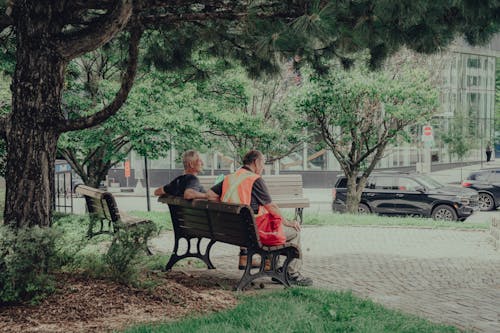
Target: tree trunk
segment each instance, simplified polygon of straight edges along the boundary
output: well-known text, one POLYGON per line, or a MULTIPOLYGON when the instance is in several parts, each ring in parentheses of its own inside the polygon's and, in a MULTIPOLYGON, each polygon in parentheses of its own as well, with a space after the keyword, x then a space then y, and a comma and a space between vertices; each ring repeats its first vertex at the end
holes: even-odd
POLYGON ((346 204, 348 213, 357 214, 358 210, 359 203, 361 199, 361 195, 362 191, 357 191, 357 183, 358 171, 346 175, 347 179, 347 191, 346 204))
POLYGON ((53 24, 49 18, 54 14, 46 3, 27 2, 19 5, 16 11, 17 62, 12 84, 12 112, 6 127, 7 150, 6 183, 6 201, 4 215, 4 223, 18 228, 35 225, 50 226, 52 213, 52 195, 54 188, 54 166, 56 154, 56 147, 59 136, 56 125, 64 119, 61 109, 61 91, 63 86, 66 63, 54 49, 50 38, 57 32, 51 31, 53 24))

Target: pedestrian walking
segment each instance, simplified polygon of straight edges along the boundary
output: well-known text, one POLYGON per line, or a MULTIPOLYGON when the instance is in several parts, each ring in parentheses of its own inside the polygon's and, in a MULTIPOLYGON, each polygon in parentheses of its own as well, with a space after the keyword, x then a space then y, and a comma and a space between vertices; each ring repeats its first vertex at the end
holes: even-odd
POLYGON ((486 146, 486 161, 487 163, 490 162, 492 154, 492 146, 491 141, 489 141, 486 146))

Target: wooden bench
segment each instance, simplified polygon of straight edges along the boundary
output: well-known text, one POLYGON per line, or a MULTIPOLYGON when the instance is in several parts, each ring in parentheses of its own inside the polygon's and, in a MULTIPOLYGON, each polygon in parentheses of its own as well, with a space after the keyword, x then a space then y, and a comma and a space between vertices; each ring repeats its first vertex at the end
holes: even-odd
POLYGON ((290 286, 287 273, 289 264, 292 259, 300 257, 300 252, 297 246, 290 244, 270 247, 262 245, 259 238, 252 209, 246 205, 213 202, 205 200, 196 200, 188 201, 181 198, 167 195, 160 197, 158 201, 169 205, 170 212, 175 236, 175 242, 172 256, 166 266, 166 271, 170 270, 175 263, 185 258, 192 257, 201 259, 210 270, 215 268, 210 258, 210 251, 215 242, 221 242, 247 248, 248 254, 247 264, 242 277, 235 288, 239 292, 255 279, 266 276, 274 278, 286 286, 290 286), (261 264, 257 271, 251 267, 252 259, 260 256, 261 264), (186 252, 180 253, 179 243, 181 239, 186 239, 187 247, 186 252), (280 255, 285 257, 282 270, 278 270, 280 255), (265 258, 269 258, 271 265, 270 270, 265 269, 265 258), (209 240, 206 249, 201 250, 203 238, 209 240), (191 243, 193 239, 196 243, 195 250, 191 243))
MULTIPOLYGON (((298 174, 288 174, 284 175, 264 175, 263 178, 269 190, 272 200, 281 208, 295 208, 295 219, 299 219, 302 224, 303 218, 303 209, 310 206, 309 200, 303 196, 303 187, 302 176, 298 174)), ((200 182, 205 189, 207 190, 213 186, 217 176, 199 176, 200 182)))
MULTIPOLYGON (((110 193, 105 191, 80 184, 75 187, 75 192, 85 198, 87 210, 90 216, 90 222, 87 236, 90 238, 100 234, 114 234, 122 227, 126 228, 126 229, 141 225, 153 224, 152 220, 143 219, 129 216, 119 212, 114 196, 110 193), (97 231, 93 230, 98 223, 99 227, 97 231)), ((146 252, 151 255, 152 253, 149 248, 145 245, 146 252)))

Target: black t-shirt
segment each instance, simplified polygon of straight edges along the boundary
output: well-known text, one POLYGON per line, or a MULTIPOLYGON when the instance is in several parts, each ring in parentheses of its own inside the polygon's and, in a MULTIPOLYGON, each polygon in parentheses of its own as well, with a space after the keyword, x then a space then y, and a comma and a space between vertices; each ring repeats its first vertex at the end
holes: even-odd
POLYGON ((176 196, 183 197, 186 189, 192 189, 204 193, 205 191, 203 187, 200 183, 198 178, 194 175, 190 174, 185 174, 176 178, 166 185, 163 188, 166 193, 176 196))
MULTIPOLYGON (((259 212, 257 207, 266 205, 272 202, 272 200, 268 190, 267 186, 262 178, 260 177, 253 183, 251 195, 251 201, 250 205, 255 213, 259 212)), ((223 181, 211 187, 211 190, 220 196, 222 193, 223 181)))

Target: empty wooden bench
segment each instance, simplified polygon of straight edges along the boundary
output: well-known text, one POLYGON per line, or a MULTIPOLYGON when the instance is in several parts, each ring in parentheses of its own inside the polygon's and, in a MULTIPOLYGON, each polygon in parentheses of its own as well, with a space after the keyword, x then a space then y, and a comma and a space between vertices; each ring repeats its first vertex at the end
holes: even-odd
MULTIPOLYGON (((302 176, 298 174, 288 174, 284 175, 264 175, 263 178, 269 190, 272 200, 281 208, 295 208, 295 218, 302 222, 303 220, 303 209, 309 207, 310 205, 309 199, 303 196, 303 187, 302 176)), ((206 190, 207 190, 213 186, 217 176, 199 176, 200 182, 206 190)))
MULTIPOLYGON (((121 228, 130 228, 141 225, 153 224, 152 220, 143 219, 129 216, 119 212, 114 196, 108 192, 80 184, 75 188, 75 192, 81 195, 85 198, 87 210, 90 216, 90 223, 87 235, 89 238, 101 234, 114 234, 121 228), (99 230, 95 230, 96 225, 99 230)), ((145 249, 148 254, 152 254, 147 245, 145 249)))
POLYGON ((217 242, 221 242, 247 248, 248 252, 248 259, 243 275, 235 289, 241 291, 252 281, 261 277, 269 277, 274 278, 286 286, 290 286, 287 273, 289 263, 292 259, 300 257, 300 251, 295 245, 291 244, 270 247, 262 245, 259 238, 252 209, 246 205, 213 202, 205 200, 198 200, 188 201, 178 197, 170 196, 162 196, 158 201, 169 205, 170 212, 175 236, 175 242, 172 256, 166 266, 166 270, 170 270, 175 263, 185 258, 192 257, 202 259, 209 269, 215 268, 210 258, 210 252, 213 245, 217 242), (259 270, 251 268, 252 258, 256 255, 261 257, 261 264, 259 270), (179 243, 181 239, 186 239, 187 247, 186 252, 180 253, 179 243), (265 258, 269 258, 271 263, 270 271, 265 269, 265 258), (278 270, 280 255, 285 257, 282 269, 278 270), (201 248, 203 239, 209 240, 205 250, 201 248), (192 243, 193 239, 196 244, 195 248, 192 243))

